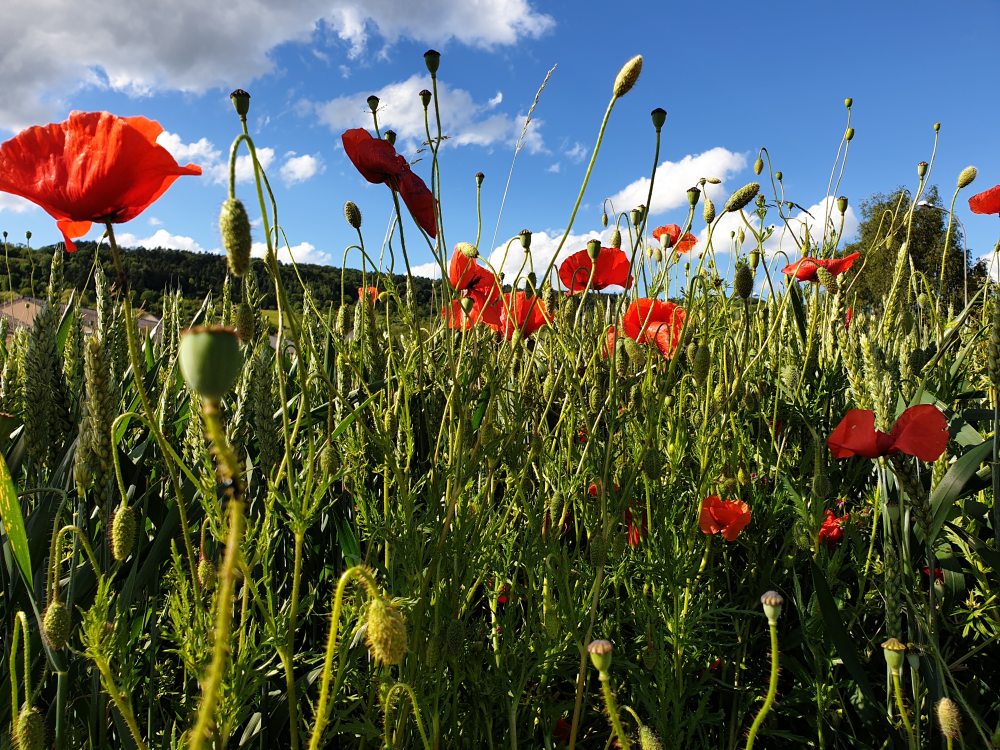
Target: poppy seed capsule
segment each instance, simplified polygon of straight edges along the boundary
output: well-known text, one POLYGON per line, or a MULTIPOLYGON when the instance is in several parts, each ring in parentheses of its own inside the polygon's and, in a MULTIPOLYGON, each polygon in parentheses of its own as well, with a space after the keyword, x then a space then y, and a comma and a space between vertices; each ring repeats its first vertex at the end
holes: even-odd
POLYGON ((532 232, 527 229, 522 229, 519 234, 521 247, 526 250, 530 249, 532 236, 532 232))
POLYGON ((746 300, 751 296, 753 289, 754 274, 751 270, 749 264, 742 263, 738 265, 734 278, 734 291, 740 298, 746 300))
POLYGON ((748 258, 751 269, 755 272, 758 266, 760 258, 760 254, 758 250, 755 249, 750 252, 748 258))
POLYGON ((848 200, 846 196, 840 196, 837 200, 837 207, 841 215, 845 214, 848 207, 848 200))
POLYGON ((762 158, 758 157, 755 161, 753 167, 754 171, 756 175, 760 175, 762 172, 764 164, 762 158))
POLYGON ((14 736, 18 750, 44 750, 46 730, 43 717, 39 710, 26 702, 22 707, 17 718, 14 736))
POLYGON ((941 126, 941 122, 935 122, 933 126, 933 128, 936 133, 940 131, 941 126))
POLYGON ((700 195, 701 191, 696 187, 692 187, 687 190, 687 195, 689 203, 692 208, 697 205, 700 195))
POLYGON ((362 222, 362 215, 357 205, 352 201, 347 201, 344 205, 344 216, 349 225, 356 230, 360 229, 362 222))
POLYGON ((69 641, 71 622, 70 612, 62 601, 56 599, 51 602, 43 613, 42 624, 42 633, 46 641, 52 650, 58 651, 64 648, 69 641))
POLYGON ((436 74, 439 68, 441 55, 438 51, 431 49, 425 52, 424 55, 425 64, 432 77, 436 76, 436 74))
POLYGON ((853 138, 855 132, 853 127, 848 127, 845 133, 844 138, 849 143, 853 138))
POLYGON ((592 641, 587 648, 592 664, 599 672, 601 679, 605 679, 612 664, 612 658, 613 646, 610 641, 601 639, 592 641))
POLYGON ((113 518, 111 529, 111 548, 114 559, 119 562, 123 562, 129 555, 134 547, 137 529, 137 520, 134 512, 130 507, 122 505, 116 511, 113 518))
POLYGON ((977 169, 973 166, 968 166, 958 175, 957 186, 960 189, 964 188, 971 184, 977 178, 977 169))
POLYGON ((239 344, 239 339, 235 330, 219 326, 200 326, 183 331, 178 348, 178 356, 181 372, 188 386, 202 397, 212 401, 218 401, 233 388, 242 369, 243 359, 239 344))
POLYGON ((369 95, 366 100, 370 110, 373 114, 377 111, 380 101, 379 97, 375 95, 369 95))
POLYGON ((760 187, 759 183, 753 182, 742 187, 733 193, 727 201, 724 208, 726 212, 735 212, 740 210, 752 201, 759 191, 760 187))
POLYGON ((252 244, 251 227, 247 212, 242 202, 238 199, 231 197, 224 201, 221 208, 219 218, 219 226, 223 244, 227 254, 229 268, 233 275, 241 277, 246 273, 250 265, 252 244))
POLYGON ((892 673, 898 676, 901 672, 907 647, 896 638, 890 638, 882 644, 884 657, 887 665, 892 673))
POLYGON ((587 254, 591 261, 596 261, 600 255, 601 249, 601 242, 597 239, 589 240, 586 248, 587 254))
POLYGON ((637 55, 626 62, 619 72, 614 82, 613 93, 615 98, 619 98, 623 96, 631 90, 638 79, 641 72, 643 60, 642 55, 637 55))
POLYGON ((765 614, 768 620, 769 624, 775 624, 781 613, 781 609, 784 602, 783 598, 778 592, 771 590, 762 595, 760 600, 765 614))
POLYGON ((459 304, 463 311, 466 315, 470 315, 473 309, 475 304, 475 300, 471 297, 466 296, 459 299, 459 304))
POLYGON ((780 182, 783 178, 783 174, 781 171, 777 171, 776 173, 775 171, 775 177, 778 182, 780 182))
POLYGON ((846 98, 845 97, 844 103, 846 108, 850 109, 851 108, 853 103, 853 99, 850 97, 846 98))
POLYGON ((236 89, 230 93, 230 98, 238 115, 244 119, 248 113, 250 104, 250 94, 246 91, 242 89, 236 89))
POLYGON ((432 96, 431 91, 424 89, 419 92, 419 97, 423 106, 426 111, 430 103, 432 96))
POLYGON ((665 110, 661 108, 652 109, 651 116, 652 122, 657 132, 659 132, 664 124, 667 114, 665 110))
POLYGON ((386 130, 383 135, 385 141, 387 141, 390 145, 394 145, 396 141, 397 137, 397 133, 392 130, 386 130))
POLYGON ((486 175, 482 172, 477 172, 475 176, 477 187, 481 187, 483 183, 486 175))
POLYGON ((945 737, 951 740, 959 739, 961 735, 961 714, 958 705, 952 699, 945 697, 940 700, 936 705, 935 709, 941 732, 945 737))
POLYGON ((401 664, 407 652, 407 635, 405 618, 398 608, 380 596, 376 596, 369 602, 366 639, 372 656, 379 662, 386 665, 401 664))
POLYGON ((921 178, 925 177, 928 168, 928 164, 925 160, 918 163, 917 168, 918 177, 921 178))

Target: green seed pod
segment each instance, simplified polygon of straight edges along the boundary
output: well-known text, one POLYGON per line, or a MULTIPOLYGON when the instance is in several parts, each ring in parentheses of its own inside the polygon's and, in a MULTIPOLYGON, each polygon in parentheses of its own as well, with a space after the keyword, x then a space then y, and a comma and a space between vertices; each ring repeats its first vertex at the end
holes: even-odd
POLYGON ((591 261, 597 261, 601 251, 601 243, 599 239, 593 239, 588 241, 586 249, 588 256, 591 261))
POLYGON ((779 171, 775 172, 775 177, 778 182, 781 182, 783 178, 783 174, 782 171, 779 171))
POLYGON ((230 98, 237 113, 241 119, 245 119, 248 113, 250 104, 250 94, 246 91, 242 89, 236 89, 230 93, 230 98))
POLYGON ((188 386, 202 397, 217 402, 232 389, 242 369, 243 359, 239 344, 239 339, 235 330, 217 326, 200 326, 185 330, 180 340, 178 356, 181 371, 188 386))
POLYGON ((769 591, 761 596, 761 604, 768 621, 772 624, 776 622, 781 613, 781 609, 784 602, 783 598, 777 591, 769 591))
POLYGON ((615 80, 613 88, 613 94, 615 98, 620 98, 629 92, 633 87, 637 81, 641 72, 643 60, 642 56, 638 55, 626 62, 619 72, 615 80))
POLYGON ((755 272, 758 267, 760 258, 760 254, 758 250, 754 248, 749 254, 748 258, 751 269, 755 272))
POLYGON ((926 176, 927 170, 929 165, 926 161, 922 161, 918 163, 917 168, 918 177, 922 179, 926 176))
POLYGON ((888 667, 893 674, 899 675, 901 672, 907 647, 896 638, 888 638, 882 645, 885 660, 888 667))
POLYGON ((711 224, 714 220, 716 216, 716 211, 714 203, 711 200, 706 193, 703 209, 703 217, 706 224, 711 224))
POLYGON ((371 112, 374 113, 377 111, 380 101, 379 97, 375 95, 368 96, 366 101, 368 105, 371 112))
POLYGON ((850 109, 851 108, 853 103, 853 99, 849 97, 844 99, 844 103, 846 108, 850 109))
POLYGON ((846 196, 840 196, 837 200, 837 207, 841 215, 845 214, 848 207, 848 200, 846 196))
POLYGON ((362 222, 362 215, 357 205, 352 201, 347 201, 344 205, 344 212, 345 218, 349 225, 356 230, 360 229, 362 222))
POLYGON ((110 537, 112 553, 115 560, 122 563, 131 553, 135 544, 137 529, 137 521, 135 513, 129 506, 120 505, 116 511, 113 518, 110 537))
POLYGON ((736 270, 734 278, 734 290, 737 296, 744 300, 749 299, 753 291, 754 275, 749 265, 745 263, 740 263, 736 270))
POLYGON ((386 665, 397 665, 402 663, 407 651, 407 635, 405 618, 400 610, 393 604, 380 596, 375 596, 370 601, 368 609, 366 639, 370 652, 375 660, 386 665))
POLYGON ((608 640, 594 640, 588 646, 588 651, 592 664, 598 671, 603 681, 605 679, 612 665, 613 646, 608 640))
POLYGON ((53 599, 43 613, 42 624, 42 634, 49 646, 55 651, 62 650, 67 644, 70 638, 71 618, 69 610, 63 602, 58 599, 53 599))
POLYGON ((435 77, 439 68, 441 55, 438 51, 432 49, 425 51, 424 56, 425 64, 432 77, 435 77))
POLYGON ((226 251, 230 270, 233 275, 242 277, 250 267, 252 242, 250 221, 246 210, 242 202, 235 198, 228 198, 222 205, 219 217, 219 226, 223 244, 226 251))
POLYGON ((394 146, 397 138, 397 132, 393 130, 386 130, 383 134, 383 139, 394 146))
POLYGON ((758 157, 754 162, 753 169, 756 175, 760 175, 762 172, 764 164, 762 158, 758 157))
POLYGON ((217 581, 217 573, 216 568, 213 562, 207 558, 202 557, 199 562, 197 572, 199 583, 202 589, 209 592, 215 589, 217 581))
MULTIPOLYGON (((525 250, 529 250, 531 245, 532 236, 532 232, 527 229, 522 229, 519 235, 521 247, 525 250)), ((475 257, 473 256, 467 256, 470 257, 475 257)))
POLYGON ((845 141, 849 142, 853 139, 855 131, 853 127, 849 127, 846 131, 844 137, 845 141))
POLYGON ((665 122, 667 114, 665 110, 661 108, 652 109, 651 116, 652 122, 656 131, 659 132, 665 122))
POLYGON ((968 166, 961 171, 958 177, 957 186, 959 189, 963 189, 972 183, 976 178, 978 173, 976 167, 972 166, 968 166))
POLYGON ((38 709, 25 702, 18 715, 14 734, 17 750, 45 750, 46 729, 43 716, 38 709))
POLYGON ((697 205, 698 201, 700 197, 701 193, 700 189, 696 187, 692 187, 687 190, 687 195, 689 204, 692 208, 697 205))
POLYGON ((752 201, 757 194, 760 188, 758 183, 753 182, 744 186, 733 193, 727 201, 725 205, 725 211, 730 212, 735 212, 740 210, 752 201))

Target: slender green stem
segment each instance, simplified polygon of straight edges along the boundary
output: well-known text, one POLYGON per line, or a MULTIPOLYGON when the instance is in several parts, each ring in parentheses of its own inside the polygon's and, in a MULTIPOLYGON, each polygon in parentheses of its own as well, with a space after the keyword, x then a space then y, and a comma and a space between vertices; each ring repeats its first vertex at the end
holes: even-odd
POLYGON ((752 750, 759 729, 774 703, 777 691, 779 670, 779 646, 777 628, 777 619, 769 621, 771 648, 771 668, 769 686, 765 700, 752 725, 748 735, 746 750, 752 750))
POLYGON ((629 750, 632 745, 621 723, 620 717, 615 699, 610 684, 610 673, 606 671, 598 673, 606 709, 614 732, 618 740, 619 746, 623 750, 629 750))
MULTIPOLYGON (((94 660, 98 668, 105 690, 111 698, 114 704, 125 721, 139 750, 148 750, 148 746, 142 737, 131 704, 130 697, 122 693, 115 682, 109 661, 102 655, 95 655, 94 660)), ((192 744, 192 748, 196 746, 192 744)))
MULTIPOLYGON (((409 700, 420 737, 425 750, 430 750, 431 744, 426 732, 423 721, 417 698, 412 688, 406 683, 402 682, 398 682, 389 689, 384 700, 385 711, 387 714, 392 705, 393 696, 398 692, 405 693, 409 700)), ((388 737, 386 737, 386 745, 388 745, 388 737)))
POLYGON ((892 679, 896 704, 908 738, 908 747, 912 750, 916 750, 917 746, 917 742, 913 727, 910 721, 907 709, 904 700, 900 675, 897 671, 893 670, 892 675, 892 679))

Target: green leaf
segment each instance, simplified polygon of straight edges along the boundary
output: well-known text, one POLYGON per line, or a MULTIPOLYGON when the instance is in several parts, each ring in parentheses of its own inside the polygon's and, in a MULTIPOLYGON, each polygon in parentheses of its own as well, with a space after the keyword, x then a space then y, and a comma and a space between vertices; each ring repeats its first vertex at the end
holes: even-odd
POLYGON ((473 431, 478 430, 483 421, 490 398, 490 389, 488 385, 481 391, 477 400, 472 419, 471 425, 473 431))
POLYGON ((978 469, 981 463, 992 453, 992 440, 987 440, 974 447, 952 464, 945 476, 931 494, 930 499, 933 520, 929 532, 929 536, 931 540, 935 539, 947 519, 950 510, 954 502, 960 497, 965 486, 978 469))
POLYGON ((68 338, 76 312, 74 305, 74 300, 76 292, 74 289, 65 309, 60 322, 57 334, 57 345, 59 353, 64 351, 67 338, 68 338))
POLYGON ((0 518, 12 552, 26 580, 30 582, 32 578, 32 570, 26 532, 17 491, 3 456, 0 454, 0 518))
POLYGON ((807 329, 805 312, 803 306, 802 294, 798 284, 792 284, 789 288, 789 294, 792 309, 799 333, 800 337, 803 342, 807 341, 807 329))

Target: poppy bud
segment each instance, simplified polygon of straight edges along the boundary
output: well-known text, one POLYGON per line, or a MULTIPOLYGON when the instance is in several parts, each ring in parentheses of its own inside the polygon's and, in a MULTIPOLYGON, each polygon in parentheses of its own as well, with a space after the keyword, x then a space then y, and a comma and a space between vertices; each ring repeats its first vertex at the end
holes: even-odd
POLYGON ((939 122, 935 122, 933 126, 935 133, 939 132, 941 127, 941 123, 939 122))
POLYGON ((134 547, 137 528, 137 520, 134 512, 130 507, 122 505, 118 507, 114 515, 111 528, 111 546, 114 559, 119 562, 125 561, 134 547))
POLYGON ((531 295, 537 288, 537 279, 536 275, 534 271, 530 271, 526 276, 526 281, 525 288, 526 294, 531 295))
POLYGON ((652 257, 657 263, 662 262, 663 256, 662 250, 658 248, 653 248, 652 253, 652 257))
POLYGON ((740 210, 748 204, 757 194, 760 188, 758 183, 753 182, 744 186, 733 193, 727 201, 725 205, 725 211, 730 212, 735 212, 740 210))
POLYGON ((641 72, 643 59, 641 55, 637 55, 625 63, 619 72, 614 83, 613 92, 615 98, 620 98, 630 91, 638 79, 641 72))
POLYGON ((702 180, 702 183, 706 183, 716 185, 721 184, 721 179, 714 177, 710 177, 702 180))
POLYGON ((231 197, 225 200, 221 208, 219 218, 219 226, 223 244, 227 254, 229 268, 233 275, 243 277, 249 268, 251 260, 252 243, 250 222, 245 207, 239 199, 231 197))
POLYGON ((640 750, 662 750, 662 745, 659 740, 650 728, 641 724, 639 731, 639 744, 640 750))
POLYGON ((531 249, 530 248, 532 236, 532 232, 527 229, 522 229, 519 235, 520 239, 520 243, 523 249, 527 250, 531 249))
POLYGON ((425 64, 432 77, 435 77, 439 67, 441 55, 435 50, 432 49, 425 52, 424 55, 425 64))
POLYGON ((586 248, 588 256, 592 261, 596 261, 600 255, 601 249, 601 242, 597 239, 592 239, 587 244, 587 248, 586 248))
POLYGON ((250 104, 250 94, 246 91, 242 89, 236 89, 230 93, 230 98, 237 113, 241 119, 245 119, 248 113, 250 104))
POLYGON ((642 221, 644 217, 645 213, 645 206, 641 204, 632 210, 630 216, 633 226, 638 227, 642 221))
POLYGON ((762 158, 758 157, 754 162, 753 169, 756 175, 760 175, 762 172, 764 164, 762 158))
POLYGON ((700 195, 701 191, 696 187, 692 187, 687 190, 687 195, 689 204, 692 208, 697 205, 700 195))
POLYGON ((783 598, 777 591, 767 591, 760 599, 764 612, 768 620, 769 624, 775 624, 781 613, 781 609, 784 602, 783 598))
POLYGON ((240 339, 245 343, 250 343, 254 341, 257 335, 256 316, 253 308, 249 303, 241 302, 237 308, 235 318, 235 326, 240 339))
POLYGON ((465 314, 467 315, 471 314, 475 304, 475 301, 472 297, 466 296, 460 298, 459 302, 460 306, 465 314))
POLYGON ((408 643, 405 618, 397 607, 380 596, 376 596, 371 599, 368 609, 366 638, 371 654, 376 661, 386 665, 396 665, 402 663, 408 648, 408 643))
POLYGON ((373 114, 377 111, 379 104, 380 100, 378 96, 374 95, 367 96, 367 103, 370 109, 373 114))
POLYGON ((217 574, 214 562, 202 556, 197 568, 197 575, 201 588, 206 591, 213 591, 217 582, 217 574))
POLYGON ((703 209, 703 217, 706 223, 707 224, 711 224, 714 220, 716 216, 716 210, 713 202, 706 194, 703 209))
POLYGON ((734 291, 740 298, 746 300, 751 296, 753 289, 754 274, 746 263, 740 263, 736 270, 734 280, 734 291))
POLYGON ((612 658, 613 646, 610 641, 604 640, 594 640, 588 646, 588 651, 593 666, 598 670, 601 680, 607 680, 609 670, 612 664, 612 658))
POLYGON ((15 744, 19 750, 44 750, 46 736, 46 732, 44 720, 39 710, 31 705, 26 701, 22 707, 17 718, 14 734, 15 744))
POLYGON ((651 111, 651 118, 655 129, 658 133, 665 122, 667 114, 665 110, 661 108, 657 108, 651 111))
POLYGON ((958 178, 957 185, 959 189, 965 188, 975 180, 977 175, 977 169, 973 166, 969 166, 963 169, 958 178))
POLYGON ((852 140, 854 136, 854 132, 855 132, 853 127, 848 127, 845 133, 844 138, 848 143, 852 140))
POLYGON ((431 91, 424 89, 419 92, 419 96, 423 106, 426 111, 430 103, 432 96, 431 91))
POLYGON ((346 220, 351 227, 355 229, 360 229, 362 222, 362 215, 357 205, 352 201, 346 201, 344 207, 344 215, 346 220))
POLYGON ((615 249, 620 249, 621 245, 622 238, 620 230, 616 227, 613 231, 610 240, 610 246, 615 249))
POLYGON ((780 183, 783 178, 783 173, 780 171, 776 171, 775 176, 776 180, 780 183))
POLYGON ((850 109, 851 108, 853 103, 853 99, 849 97, 844 99, 844 103, 846 108, 850 109))
POLYGON ((481 187, 485 178, 484 172, 477 172, 475 176, 477 187, 481 187))
POLYGON ((590 561, 594 567, 600 567, 606 564, 607 556, 607 544, 602 534, 596 533, 589 536, 589 549, 590 561))
POLYGON ((26 241, 30 242, 32 236, 32 232, 29 230, 25 232, 26 241))
POLYGON ((44 611, 42 621, 42 635, 52 650, 58 651, 64 648, 69 641, 71 624, 71 616, 69 610, 63 602, 55 598, 44 611))
POLYGON ((455 245, 455 250, 460 253, 466 258, 471 259, 477 258, 479 254, 477 247, 467 242, 460 242, 455 245))
POLYGON ((738 241, 741 246, 745 241, 745 233, 743 229, 739 228, 736 233, 736 237, 738 241))
POLYGON ((918 163, 917 168, 918 177, 921 179, 925 177, 928 168, 928 164, 925 160, 918 163))
POLYGON ((707 381, 711 363, 710 360, 710 348, 706 345, 699 345, 692 359, 692 373, 695 379, 700 385, 704 385, 707 381))
POLYGON ((903 664, 906 651, 906 646, 895 638, 890 638, 882 643, 883 652, 886 663, 890 670, 895 675, 900 675, 903 664))
POLYGON ((827 269, 819 266, 816 270, 817 279, 830 294, 836 294, 839 290, 839 285, 835 276, 827 269))
POLYGON ((950 698, 944 697, 937 704, 935 709, 942 735, 951 740, 959 739, 961 735, 961 714, 958 705, 950 698))
POLYGON ((218 402, 234 385, 242 369, 243 361, 236 330, 219 326, 199 326, 185 330, 182 334, 178 350, 178 356, 181 372, 188 386, 204 398, 218 402))
POLYGON ((837 200, 837 207, 841 215, 845 214, 848 207, 848 200, 846 196, 840 196, 837 200))
POLYGON ((384 139, 391 145, 395 144, 397 136, 396 132, 392 130, 386 130, 383 135, 384 139))
POLYGON ((609 222, 608 216, 606 211, 602 211, 601 219, 602 225, 602 226, 606 228, 608 226, 609 222))

